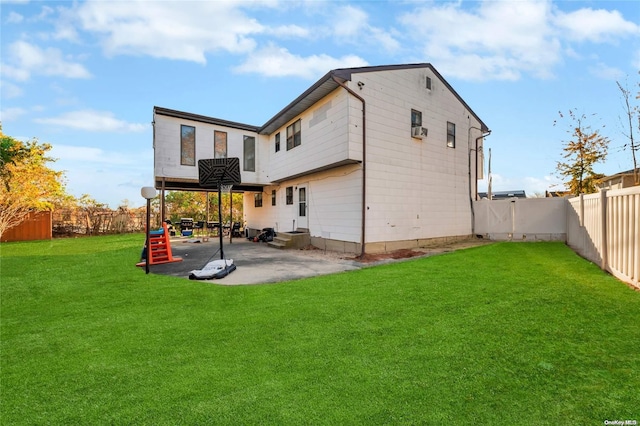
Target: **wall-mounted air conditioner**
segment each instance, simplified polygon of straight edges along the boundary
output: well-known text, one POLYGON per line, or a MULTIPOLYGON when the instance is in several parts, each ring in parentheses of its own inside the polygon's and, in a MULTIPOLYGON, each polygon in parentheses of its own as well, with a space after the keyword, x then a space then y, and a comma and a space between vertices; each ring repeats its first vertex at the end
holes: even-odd
POLYGON ((428 129, 423 127, 418 126, 414 126, 411 133, 413 138, 424 139, 422 138, 427 137, 428 133, 428 129))

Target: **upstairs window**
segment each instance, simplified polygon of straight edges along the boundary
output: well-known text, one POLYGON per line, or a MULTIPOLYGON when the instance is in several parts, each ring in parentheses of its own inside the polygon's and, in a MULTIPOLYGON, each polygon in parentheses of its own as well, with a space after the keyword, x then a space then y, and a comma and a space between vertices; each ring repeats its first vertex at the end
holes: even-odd
POLYGON ((419 111, 411 109, 411 124, 412 128, 415 127, 421 127, 422 125, 422 113, 419 111))
POLYGON ((287 133, 287 150, 293 149, 295 147, 301 145, 301 121, 300 119, 288 126, 286 131, 287 133))
POLYGON ((244 162, 243 167, 244 171, 248 171, 255 172, 255 137, 245 135, 244 138, 244 159, 243 157, 244 162))
POLYGON ((411 109, 411 137, 418 139, 423 139, 424 136, 426 136, 426 129, 422 129, 422 113, 419 111, 411 109))
POLYGON ((432 88, 432 82, 431 77, 426 76, 426 89, 431 90, 432 88))
POLYGON ((455 148, 455 133, 456 127, 454 123, 448 122, 447 123, 447 147, 454 148, 455 148))
POLYGON ((188 166, 195 166, 195 127, 191 126, 181 125, 181 140, 180 144, 181 152, 181 160, 180 164, 188 166))
POLYGON ((280 150, 280 133, 278 132, 275 136, 275 152, 279 152, 280 150))
POLYGON ((214 131, 214 158, 227 158, 227 133, 219 131, 214 131))
POLYGON ((293 187, 286 187, 286 204, 288 205, 292 205, 293 203, 293 187))

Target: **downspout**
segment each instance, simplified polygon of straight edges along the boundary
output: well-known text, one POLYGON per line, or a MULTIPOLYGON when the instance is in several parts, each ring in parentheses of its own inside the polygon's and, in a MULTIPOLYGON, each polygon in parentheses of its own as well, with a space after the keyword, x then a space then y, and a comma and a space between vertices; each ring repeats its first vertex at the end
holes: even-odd
POLYGON ((475 169, 476 173, 475 186, 475 197, 477 201, 478 187, 478 178, 477 180, 478 172, 478 140, 483 139, 491 134, 491 130, 475 139, 475 153, 476 151, 475 160, 475 169))
POLYGON ((346 85, 338 80, 335 76, 332 75, 332 80, 345 89, 350 94, 362 102, 362 197, 361 204, 362 202, 361 223, 361 244, 360 257, 363 257, 365 253, 366 209, 366 134, 366 111, 365 106, 366 104, 364 99, 346 85))
POLYGON ((482 129, 471 125, 468 129, 468 183, 469 197, 471 217, 471 236, 475 235, 475 212, 473 204, 475 198, 477 198, 477 189, 478 147, 478 140, 490 135, 491 131, 481 134, 481 136, 475 139, 475 149, 471 148, 470 138, 470 134, 472 129, 478 130, 482 132, 482 129), (475 150, 475 167, 476 181, 475 186, 476 192, 476 196, 474 197, 472 192, 471 175, 471 152, 475 150))

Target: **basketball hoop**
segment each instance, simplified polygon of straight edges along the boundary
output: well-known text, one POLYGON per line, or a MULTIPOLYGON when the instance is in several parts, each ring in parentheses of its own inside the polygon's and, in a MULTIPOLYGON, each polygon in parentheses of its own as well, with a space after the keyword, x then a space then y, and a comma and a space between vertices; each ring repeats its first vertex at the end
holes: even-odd
MULTIPOLYGON (((229 158, 205 159, 198 160, 198 167, 199 183, 201 187, 208 188, 217 188, 219 197, 218 208, 218 217, 222 219, 222 202, 221 198, 222 193, 226 193, 230 194, 230 201, 232 201, 231 192, 232 186, 241 184, 241 177, 239 165, 239 158, 235 157, 229 158)), ((223 232, 219 232, 220 246, 220 258, 225 260, 223 246, 223 232)), ((222 220, 220 224, 222 227, 222 220)))

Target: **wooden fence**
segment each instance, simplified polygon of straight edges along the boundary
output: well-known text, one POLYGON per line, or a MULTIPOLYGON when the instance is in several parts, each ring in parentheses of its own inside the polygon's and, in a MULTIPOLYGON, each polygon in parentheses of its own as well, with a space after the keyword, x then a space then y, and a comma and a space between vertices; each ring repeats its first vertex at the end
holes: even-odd
POLYGON ((56 209, 53 214, 52 224, 54 237, 68 237, 72 236, 114 234, 144 231, 146 220, 146 208, 134 208, 132 209, 121 207, 116 210, 111 210, 107 208, 76 208, 56 209))
POLYGON ((619 279, 640 288, 640 186, 616 190, 604 190, 596 194, 583 195, 568 200, 569 204, 567 219, 567 244, 583 257, 597 264, 603 269, 608 271, 619 279))
POLYGON ((52 239, 52 215, 51 211, 42 211, 40 212, 30 212, 25 220, 20 224, 5 231, 2 235, 2 242, 23 241, 41 240, 52 239))

